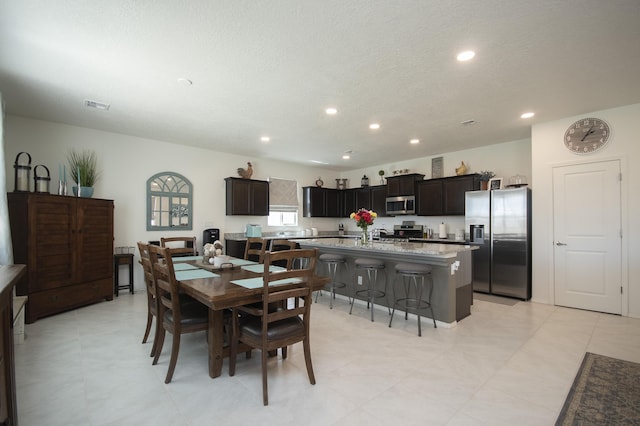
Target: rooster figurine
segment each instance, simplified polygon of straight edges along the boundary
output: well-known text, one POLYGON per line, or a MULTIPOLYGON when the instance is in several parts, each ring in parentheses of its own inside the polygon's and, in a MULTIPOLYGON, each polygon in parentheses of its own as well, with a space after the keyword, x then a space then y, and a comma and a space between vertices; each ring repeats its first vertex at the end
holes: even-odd
POLYGON ((467 170, 467 168, 463 161, 461 164, 458 168, 455 169, 456 173, 456 175, 461 176, 465 174, 467 170))
POLYGON ((248 165, 247 169, 241 168, 237 168, 237 172, 239 176, 246 179, 250 179, 253 173, 253 170, 251 162, 248 162, 247 165, 248 165))

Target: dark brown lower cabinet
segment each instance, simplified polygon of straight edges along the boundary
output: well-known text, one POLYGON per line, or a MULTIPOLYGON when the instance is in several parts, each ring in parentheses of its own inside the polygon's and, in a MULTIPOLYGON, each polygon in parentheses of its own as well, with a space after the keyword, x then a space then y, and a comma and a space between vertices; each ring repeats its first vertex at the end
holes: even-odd
POLYGON ((17 294, 28 296, 25 322, 30 323, 42 317, 103 300, 113 300, 113 215, 114 205, 112 200, 73 197, 36 193, 8 193, 9 214, 15 263, 27 264, 27 279, 17 286, 17 294))

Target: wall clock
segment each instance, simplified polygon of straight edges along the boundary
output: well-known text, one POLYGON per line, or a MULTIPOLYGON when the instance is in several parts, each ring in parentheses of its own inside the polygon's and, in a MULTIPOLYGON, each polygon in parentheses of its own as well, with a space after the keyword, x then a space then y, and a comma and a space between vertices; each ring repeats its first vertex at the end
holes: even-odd
POLYGON ((597 151, 606 145, 610 137, 610 127, 604 120, 596 118, 583 118, 572 124, 566 131, 564 137, 564 144, 569 150, 577 154, 589 154, 597 151))

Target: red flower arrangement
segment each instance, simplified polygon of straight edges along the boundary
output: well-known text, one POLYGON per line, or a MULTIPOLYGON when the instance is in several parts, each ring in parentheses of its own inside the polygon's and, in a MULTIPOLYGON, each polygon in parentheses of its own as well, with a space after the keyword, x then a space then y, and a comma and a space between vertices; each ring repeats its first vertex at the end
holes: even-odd
POLYGON ((361 208, 356 212, 350 213, 350 218, 355 220, 358 227, 363 228, 361 229, 366 230, 368 226, 373 224, 376 217, 377 219, 377 213, 363 208, 361 208))

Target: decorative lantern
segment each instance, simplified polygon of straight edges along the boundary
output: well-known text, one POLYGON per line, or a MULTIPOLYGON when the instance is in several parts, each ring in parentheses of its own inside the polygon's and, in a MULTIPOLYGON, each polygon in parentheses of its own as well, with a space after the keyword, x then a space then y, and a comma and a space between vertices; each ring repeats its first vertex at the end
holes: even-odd
POLYGON ((361 180, 361 185, 362 187, 366 187, 369 186, 369 179, 365 174, 361 180))
POLYGON ((49 170, 46 166, 42 165, 36 165, 34 168, 34 191, 40 193, 50 193, 50 174, 49 170), (38 167, 43 167, 46 171, 46 176, 38 176, 37 171, 38 167))
POLYGON ((20 152, 16 157, 14 167, 15 171, 14 188, 14 192, 30 192, 30 182, 31 160, 31 155, 25 152, 20 152), (28 160, 28 164, 19 164, 21 154, 26 154, 28 160))

